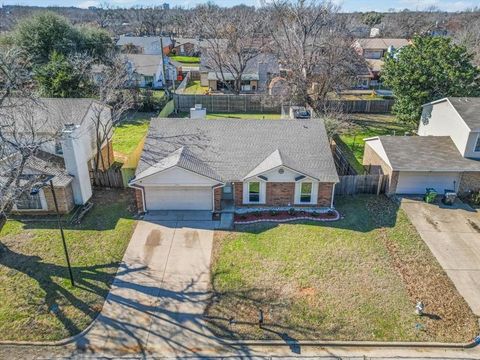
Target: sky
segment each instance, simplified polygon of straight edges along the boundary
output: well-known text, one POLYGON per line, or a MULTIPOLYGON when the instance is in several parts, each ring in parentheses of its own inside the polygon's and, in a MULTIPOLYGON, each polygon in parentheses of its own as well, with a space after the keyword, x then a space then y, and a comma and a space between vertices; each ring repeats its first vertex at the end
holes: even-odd
MULTIPOLYGON (((342 10, 350 12, 355 11, 387 11, 390 9, 399 9, 422 10, 428 7, 434 6, 445 11, 460 11, 480 5, 480 0, 332 0, 342 7, 342 10)), ((192 7, 199 3, 203 3, 208 0, 106 0, 15 0, 0 0, 0 4, 9 5, 23 5, 46 6, 54 5, 59 6, 73 6, 85 8, 92 6, 98 6, 102 4, 107 3, 114 6, 127 7, 138 5, 143 5, 148 6, 161 4, 165 2, 169 3, 171 7, 175 6, 192 7)), ((253 5, 259 5, 261 0, 214 0, 218 5, 229 6, 240 4, 253 5)))

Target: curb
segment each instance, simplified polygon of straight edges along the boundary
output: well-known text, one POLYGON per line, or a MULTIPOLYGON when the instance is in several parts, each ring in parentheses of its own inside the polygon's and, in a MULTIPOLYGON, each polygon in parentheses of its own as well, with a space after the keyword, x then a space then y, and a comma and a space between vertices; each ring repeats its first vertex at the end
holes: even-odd
POLYGON ((336 212, 336 216, 335 218, 327 219, 322 219, 304 216, 300 217, 281 219, 260 219, 248 221, 234 221, 234 225, 245 225, 258 223, 263 222, 271 222, 280 223, 293 221, 300 220, 304 220, 320 222, 327 222, 338 221, 341 217, 337 210, 336 212))

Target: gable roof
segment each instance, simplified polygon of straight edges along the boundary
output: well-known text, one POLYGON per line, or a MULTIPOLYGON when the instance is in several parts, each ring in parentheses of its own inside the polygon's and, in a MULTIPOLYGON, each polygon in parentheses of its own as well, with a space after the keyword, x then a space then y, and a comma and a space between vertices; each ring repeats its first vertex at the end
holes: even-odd
POLYGON ((355 40, 359 46, 364 49, 382 49, 387 50, 391 45, 396 49, 409 45, 410 41, 408 39, 400 38, 360 38, 355 40))
MULTIPOLYGON (((151 46, 157 42, 160 46, 160 36, 131 36, 121 35, 117 42, 117 46, 123 46, 128 44, 132 44, 136 46, 141 47, 144 49, 151 46)), ((163 47, 166 47, 172 44, 171 38, 167 37, 162 38, 163 43, 163 47)))
POLYGON ((134 70, 137 74, 148 75, 152 75, 156 74, 162 64, 162 60, 163 60, 161 55, 134 54, 125 54, 126 59, 133 65, 134 70))
POLYGON ((36 131, 43 132, 57 132, 63 128, 65 124, 81 125, 84 121, 89 110, 93 105, 104 107, 105 105, 98 103, 95 99, 83 98, 40 98, 35 100, 23 98, 14 98, 9 100, 0 111, 0 116, 4 116, 13 120, 18 124, 32 124, 36 131))
POLYGON ((452 140, 449 136, 380 136, 377 138, 371 138, 366 141, 378 139, 382 144, 391 166, 394 171, 422 171, 443 172, 480 171, 480 161, 464 158, 460 153, 452 140))
MULTIPOLYGON (((338 182, 338 177, 331 152, 323 121, 319 119, 303 120, 258 120, 236 119, 218 119, 217 120, 158 118, 152 119, 136 174, 140 176, 147 170, 168 158, 182 147, 187 149, 192 159, 196 159, 195 165, 196 172, 205 174, 205 167, 216 174, 221 181, 241 181, 262 163, 265 168, 281 162, 293 170, 323 182, 338 182)), ((209 177, 214 177, 211 173, 209 177)))
POLYGON ((175 167, 179 167, 193 172, 218 181, 221 181, 220 177, 206 164, 186 148, 182 146, 168 155, 157 163, 143 171, 135 176, 135 180, 139 180, 165 170, 175 167))
POLYGON ((471 130, 480 130, 480 97, 447 97, 448 100, 462 118, 467 125, 471 130))

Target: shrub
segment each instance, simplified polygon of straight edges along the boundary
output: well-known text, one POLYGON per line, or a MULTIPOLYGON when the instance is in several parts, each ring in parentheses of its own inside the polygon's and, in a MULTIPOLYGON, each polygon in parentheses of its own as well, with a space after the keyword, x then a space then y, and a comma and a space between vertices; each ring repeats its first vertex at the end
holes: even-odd
POLYGON ((314 211, 310 214, 314 217, 319 217, 320 215, 318 212, 314 211))
POLYGON ((244 220, 248 218, 247 217, 245 214, 241 214, 240 217, 240 219, 244 220))
POLYGON ((272 215, 273 217, 278 215, 280 213, 276 210, 271 210, 270 213, 271 217, 272 215))
POLYGON ((480 205, 480 191, 473 191, 470 196, 470 201, 475 205, 480 205))
POLYGON ((336 215, 335 211, 330 209, 330 210, 327 211, 327 213, 328 215, 333 217, 334 216, 336 215))
POLYGON ((294 214, 295 216, 295 209, 294 208, 290 208, 288 211, 288 214, 293 216, 294 214))

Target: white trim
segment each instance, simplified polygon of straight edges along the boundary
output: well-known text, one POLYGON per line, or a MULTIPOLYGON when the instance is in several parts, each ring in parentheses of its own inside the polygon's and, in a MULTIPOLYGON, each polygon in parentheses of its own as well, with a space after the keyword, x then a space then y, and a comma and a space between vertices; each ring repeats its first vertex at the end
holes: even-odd
POLYGON ((294 204, 299 206, 304 205, 316 205, 318 201, 318 196, 319 182, 306 180, 307 179, 303 179, 300 181, 295 182, 294 200, 294 204), (310 202, 301 202, 301 187, 303 183, 311 183, 311 197, 310 202))
MULTIPOLYGON (((187 169, 177 165, 173 165, 165 169, 160 170, 146 176, 145 176, 138 178, 134 178, 130 180, 129 184, 134 184, 138 182, 139 180, 143 180, 150 177, 174 168, 177 168, 199 176, 207 179, 212 180, 218 183, 225 184, 224 182, 198 173, 194 171, 187 169)), ((184 185, 186 184, 181 184, 184 185)), ((198 185, 193 185, 196 186, 198 185)))
POLYGON ((261 179, 257 179, 259 180, 251 181, 245 181, 242 183, 243 189, 243 196, 242 203, 245 204, 265 204, 266 202, 266 182, 261 179), (257 202, 253 202, 249 201, 249 184, 254 182, 258 182, 259 184, 259 201, 257 202))
POLYGON ((330 206, 333 210, 334 206, 334 201, 335 187, 335 183, 333 183, 332 186, 331 202, 331 206, 330 206))
POLYGON ((257 177, 266 173, 274 170, 278 168, 285 168, 293 172, 310 178, 316 180, 314 181, 318 181, 320 180, 307 174, 294 169, 282 164, 281 164, 259 173, 252 175, 253 176, 243 178, 243 181, 247 181, 253 178, 257 177))

